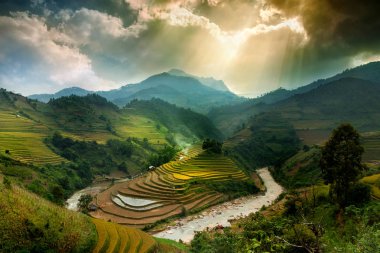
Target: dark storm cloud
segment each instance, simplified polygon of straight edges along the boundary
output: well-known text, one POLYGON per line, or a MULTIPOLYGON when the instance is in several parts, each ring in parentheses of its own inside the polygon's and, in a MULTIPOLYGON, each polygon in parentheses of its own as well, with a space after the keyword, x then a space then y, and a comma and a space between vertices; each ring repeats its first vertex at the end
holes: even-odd
POLYGON ((137 12, 131 9, 129 4, 124 0, 2 0, 0 3, 0 15, 8 15, 12 12, 19 11, 29 11, 33 13, 42 15, 44 14, 44 10, 48 10, 53 13, 58 12, 63 9, 69 9, 74 11, 83 8, 91 9, 100 11, 112 16, 120 18, 125 26, 128 26, 135 22, 138 14, 137 12))
POLYGON ((354 55, 361 52, 380 52, 380 1, 376 0, 319 0, 315 1, 303 0, 268 0, 271 4, 283 11, 286 16, 300 16, 305 29, 307 32, 310 40, 308 45, 319 53, 329 54, 335 57, 337 54, 354 55))

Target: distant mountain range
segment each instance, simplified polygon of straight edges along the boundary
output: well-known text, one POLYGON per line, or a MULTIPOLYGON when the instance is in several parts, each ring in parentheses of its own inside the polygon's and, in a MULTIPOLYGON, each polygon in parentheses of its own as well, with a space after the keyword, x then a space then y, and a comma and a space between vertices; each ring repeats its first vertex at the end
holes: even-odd
POLYGON ((281 88, 271 92, 261 97, 249 100, 238 104, 216 108, 210 111, 208 115, 214 122, 226 135, 230 135, 234 132, 246 125, 249 118, 261 112, 274 111, 280 112, 287 118, 294 123, 296 128, 313 129, 318 129, 328 131, 339 122, 343 121, 356 122, 357 126, 363 130, 376 129, 380 128, 377 119, 380 119, 380 115, 375 111, 380 112, 380 101, 378 89, 380 86, 380 62, 374 62, 344 71, 332 77, 326 79, 322 79, 293 90, 288 90, 281 88))
POLYGON ((278 89, 274 91, 268 93, 263 96, 253 99, 250 102, 254 104, 259 103, 266 103, 268 104, 277 102, 285 99, 294 95, 299 94, 305 93, 314 89, 324 84, 337 80, 344 78, 354 78, 366 80, 371 81, 376 83, 380 83, 380 62, 373 62, 363 65, 350 69, 348 69, 340 73, 329 78, 323 79, 318 80, 304 86, 302 86, 293 90, 287 90, 283 88, 278 89))
POLYGON ((73 95, 80 96, 85 96, 94 92, 83 89, 79 87, 69 87, 71 88, 66 88, 59 91, 53 94, 36 94, 28 96, 28 98, 33 99, 35 99, 41 102, 47 103, 51 99, 56 99, 61 97, 73 95))
POLYGON ((170 103, 183 107, 193 109, 196 111, 206 113, 212 108, 224 105, 235 104, 247 100, 229 91, 224 82, 210 78, 197 77, 186 73, 178 69, 174 69, 166 72, 154 75, 139 83, 126 85, 118 89, 107 91, 97 91, 97 92, 85 90, 77 87, 67 88, 60 91, 54 94, 38 94, 29 96, 29 98, 38 100, 45 103, 52 99, 56 99, 65 96, 73 95, 84 96, 93 93, 97 94, 103 97, 121 107, 124 106, 134 99, 147 100, 154 98, 158 98, 170 103))

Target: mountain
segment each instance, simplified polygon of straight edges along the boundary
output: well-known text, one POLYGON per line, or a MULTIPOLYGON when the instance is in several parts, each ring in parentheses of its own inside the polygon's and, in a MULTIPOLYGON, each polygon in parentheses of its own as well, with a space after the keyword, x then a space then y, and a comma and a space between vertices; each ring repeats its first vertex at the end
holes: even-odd
MULTIPOLYGON (((319 87, 302 94, 298 94, 274 104, 256 106, 254 111, 250 111, 255 115, 244 122, 244 126, 228 141, 234 144, 230 146, 239 146, 243 147, 253 139, 259 133, 251 128, 260 120, 263 125, 273 122, 273 114, 290 124, 303 143, 307 145, 322 144, 328 137, 332 130, 342 123, 350 123, 363 134, 363 142, 367 152, 364 155, 365 159, 377 159, 375 153, 379 154, 380 148, 377 144, 377 140, 373 139, 373 133, 380 131, 380 84, 365 80, 354 78, 342 78, 319 86, 319 87)), ((281 138, 273 132, 274 140, 278 140, 281 138)))
POLYGON ((243 99, 230 92, 220 91, 206 86, 197 80, 191 77, 175 76, 165 73, 152 76, 145 80, 137 84, 131 84, 123 87, 116 93, 112 91, 110 92, 102 92, 98 93, 119 106, 123 106, 134 99, 141 99, 145 100, 153 98, 158 98, 181 107, 190 108, 200 112, 207 112, 210 108, 226 104, 236 103, 244 100, 243 99))
POLYGON ((90 94, 94 92, 83 89, 79 87, 72 87, 70 88, 66 88, 57 92, 58 93, 50 94, 37 94, 29 96, 30 99, 34 99, 47 103, 50 99, 55 98, 60 98, 60 97, 73 95, 80 96, 85 96, 88 94, 90 94))
POLYGON ((305 93, 319 87, 324 84, 344 78, 356 78, 371 81, 376 83, 380 83, 380 62, 373 62, 349 69, 347 69, 340 73, 328 78, 318 80, 306 85, 300 87, 293 90, 288 90, 281 88, 277 90, 268 93, 261 97, 252 100, 253 103, 258 103, 263 102, 269 104, 277 102, 285 99, 294 95, 301 94, 305 93))
POLYGON ((139 83, 122 86, 121 88, 107 91, 100 91, 94 92, 75 87, 62 90, 54 94, 42 94, 29 96, 29 98, 38 100, 46 103, 53 98, 57 99, 63 96, 68 96, 72 95, 83 96, 94 93, 99 95, 114 103, 120 107, 124 106, 134 99, 147 100, 154 98, 158 98, 170 103, 186 108, 190 108, 199 112, 206 113, 213 107, 229 104, 235 104, 246 100, 238 96, 229 91, 223 82, 210 78, 200 78, 192 76, 178 70, 172 70, 171 73, 163 73, 154 75, 139 83))
POLYGON ((361 132, 380 131, 380 84, 365 80, 354 78, 343 78, 321 85, 317 88, 305 93, 296 95, 278 103, 269 106, 267 110, 278 112, 290 122, 296 130, 299 137, 307 144, 321 144, 328 136, 331 130, 340 124, 346 122, 350 123, 361 132))
POLYGON ((222 91, 230 91, 226 85, 222 80, 217 80, 211 77, 198 77, 194 75, 189 74, 179 69, 172 69, 167 72, 168 73, 172 75, 177 76, 190 77, 198 80, 199 81, 203 84, 214 89, 222 91))
MULTIPOLYGON (((374 83, 380 83, 380 62, 373 62, 350 69, 348 69, 338 74, 326 79, 321 79, 293 90, 288 90, 281 88, 266 94, 260 97, 249 100, 238 104, 221 106, 220 108, 214 108, 208 112, 209 118, 215 123, 217 127, 223 131, 225 135, 230 135, 234 132, 240 129, 247 120, 258 113, 266 110, 266 108, 270 108, 270 105, 275 104, 295 96, 307 93, 319 87, 337 80, 348 78, 355 78, 370 81, 374 83)), ((342 90, 342 95, 344 95, 346 91, 342 90)))

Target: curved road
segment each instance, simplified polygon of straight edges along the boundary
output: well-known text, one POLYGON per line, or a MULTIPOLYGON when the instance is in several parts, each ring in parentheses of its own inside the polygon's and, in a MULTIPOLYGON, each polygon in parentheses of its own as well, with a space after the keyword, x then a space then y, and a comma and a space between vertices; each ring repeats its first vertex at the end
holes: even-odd
POLYGON ((189 242, 193 239, 195 231, 200 231, 204 230, 208 227, 211 228, 220 225, 225 227, 231 225, 228 220, 241 216, 246 216, 251 213, 256 212, 264 205, 269 206, 283 191, 281 186, 275 182, 267 168, 261 169, 256 171, 262 179, 267 189, 264 195, 249 196, 241 198, 212 207, 200 214, 187 217, 182 219, 176 220, 176 226, 167 228, 167 229, 154 235, 155 237, 171 239, 177 241, 181 240, 185 242, 189 242))

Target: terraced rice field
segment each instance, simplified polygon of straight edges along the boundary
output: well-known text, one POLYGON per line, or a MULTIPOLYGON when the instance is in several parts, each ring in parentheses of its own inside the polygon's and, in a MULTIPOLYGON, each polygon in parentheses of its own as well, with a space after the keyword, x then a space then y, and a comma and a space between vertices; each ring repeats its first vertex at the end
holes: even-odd
POLYGON ((123 115, 115 124, 115 129, 119 135, 125 138, 130 137, 135 137, 140 139, 147 138, 151 144, 166 144, 167 142, 165 138, 168 131, 165 127, 160 125, 158 130, 157 127, 157 123, 143 116, 133 114, 133 111, 127 115, 123 115))
POLYGON ((98 241, 93 253, 145 253, 153 251, 157 244, 153 237, 137 229, 132 228, 128 228, 115 223, 108 222, 101 220, 97 219, 93 219, 93 223, 96 225, 96 229, 98 234, 98 241))
POLYGON ((366 133, 362 135, 363 139, 363 146, 365 150, 365 152, 363 156, 363 160, 367 160, 365 161, 372 160, 380 160, 380 132, 369 132, 371 133, 366 133))
POLYGON ((10 111, 0 112, 0 152, 4 155, 6 150, 10 150, 10 156, 15 159, 23 162, 37 164, 44 164, 48 163, 53 164, 58 164, 66 160, 53 152, 43 143, 43 139, 47 137, 49 130, 46 126, 10 111))
POLYGON ((187 153, 180 155, 179 160, 167 163, 143 176, 130 181, 117 184, 97 195, 95 199, 95 204, 100 208, 96 211, 91 213, 91 216, 125 225, 142 228, 163 219, 178 215, 185 211, 192 211, 216 204, 226 199, 223 194, 211 190, 202 185, 190 183, 195 181, 209 180, 213 181, 242 180, 247 180, 248 178, 230 159, 221 155, 210 155, 202 152, 201 148, 198 146, 189 149, 187 153))

